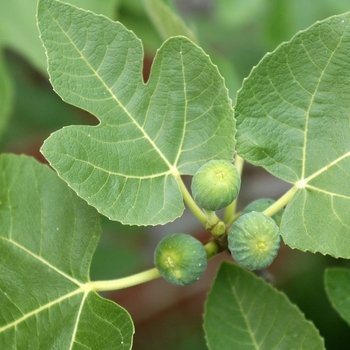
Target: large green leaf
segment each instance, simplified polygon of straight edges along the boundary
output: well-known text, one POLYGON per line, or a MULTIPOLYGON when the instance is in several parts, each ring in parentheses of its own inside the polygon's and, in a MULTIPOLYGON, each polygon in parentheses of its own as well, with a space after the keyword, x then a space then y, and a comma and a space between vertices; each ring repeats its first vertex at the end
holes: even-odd
POLYGON ((298 308, 290 302, 284 294, 276 290, 260 278, 236 265, 224 262, 219 270, 206 304, 204 328, 209 349, 214 350, 229 350, 233 349, 248 350, 259 350, 324 349, 324 343, 317 330, 312 323, 306 320, 298 308))
POLYGON ((274 175, 294 184, 298 190, 286 209, 281 226, 281 234, 288 245, 303 250, 317 251, 337 257, 350 257, 350 218, 348 214, 350 203, 350 130, 349 126, 350 98, 350 67, 348 58, 350 49, 350 14, 346 13, 317 23, 305 31, 299 33, 289 42, 281 45, 272 54, 267 54, 246 80, 238 95, 236 108, 237 126, 237 147, 240 155, 254 164, 263 166, 274 175))
POLYGON ((350 270, 342 268, 333 268, 327 270, 325 276, 325 283, 327 295, 331 302, 333 306, 346 322, 350 325, 350 270))
POLYGON ((0 349, 7 349, 124 349, 131 349, 133 325, 129 315, 124 309, 110 301, 104 299, 93 292, 89 280, 89 266, 101 232, 99 217, 94 209, 90 207, 70 189, 52 170, 29 157, 9 155, 1 155, 0 160, 0 320, 0 349))
POLYGON ((111 219, 130 224, 144 225, 162 224, 173 220, 182 214, 184 207, 178 183, 181 174, 192 174, 207 160, 217 158, 232 160, 235 142, 234 138, 235 130, 232 107, 224 82, 217 69, 201 49, 184 37, 172 38, 165 42, 156 55, 148 83, 144 84, 142 77, 142 66, 143 52, 140 40, 122 25, 106 18, 54 0, 40 0, 38 10, 38 21, 42 39, 47 52, 49 71, 54 88, 65 101, 85 109, 97 116, 101 123, 97 126, 70 126, 52 134, 42 147, 42 152, 63 179, 85 200, 111 219))

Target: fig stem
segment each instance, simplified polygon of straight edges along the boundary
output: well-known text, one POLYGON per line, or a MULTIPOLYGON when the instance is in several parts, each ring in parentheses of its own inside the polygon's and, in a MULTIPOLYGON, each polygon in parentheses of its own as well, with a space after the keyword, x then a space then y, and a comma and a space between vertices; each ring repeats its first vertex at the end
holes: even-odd
POLYGON ((263 211, 264 214, 270 216, 274 215, 276 213, 281 209, 285 207, 290 201, 293 197, 296 192, 299 188, 299 187, 295 185, 290 189, 274 203, 269 207, 263 211))
POLYGON ((216 241, 214 240, 212 240, 204 244, 204 246, 207 256, 207 260, 211 259, 212 258, 217 255, 220 251, 220 247, 216 241))
POLYGON ((156 268, 154 268, 126 277, 112 280, 98 281, 93 281, 89 282, 89 286, 91 290, 98 291, 105 291, 118 290, 138 285, 152 280, 157 278, 161 276, 156 268))
MULTIPOLYGON (((161 277, 161 276, 157 268, 153 268, 130 276, 112 280, 91 281, 83 285, 84 290, 89 291, 101 292, 106 291, 111 291, 123 289, 135 286, 155 279, 161 277)), ((207 260, 212 258, 221 252, 220 247, 216 241, 212 240, 203 245, 207 256, 207 260)))
MULTIPOLYGON (((231 204, 226 207, 224 215, 224 222, 229 225, 231 225, 234 221, 236 210, 237 203, 237 199, 235 199, 231 204)), ((237 169, 240 176, 242 177, 243 168, 244 164, 244 159, 242 158, 236 153, 235 156, 234 164, 237 169)))
POLYGON ((206 224, 207 228, 211 228, 217 224, 220 220, 216 214, 215 211, 208 210, 204 210, 205 214, 206 214, 207 220, 206 224))
POLYGON ((181 177, 181 176, 176 177, 178 183, 184 200, 187 206, 191 211, 196 218, 206 227, 207 223, 207 217, 203 211, 201 209, 195 202, 186 187, 181 177))
POLYGON ((223 221, 219 221, 212 229, 211 231, 214 237, 220 238, 221 237, 226 234, 226 226, 224 222, 223 221))

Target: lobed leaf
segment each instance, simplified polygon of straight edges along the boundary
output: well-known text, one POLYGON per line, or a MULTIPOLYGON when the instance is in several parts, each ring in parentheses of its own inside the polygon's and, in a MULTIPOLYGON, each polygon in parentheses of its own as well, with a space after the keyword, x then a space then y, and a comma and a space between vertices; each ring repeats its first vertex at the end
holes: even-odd
POLYGON ((248 350, 257 349, 261 350, 320 349, 324 349, 324 343, 317 330, 312 323, 306 320, 298 308, 290 302, 284 294, 276 290, 260 278, 238 266, 223 261, 207 299, 204 320, 204 327, 208 346, 210 350, 229 350, 233 349, 248 350))
POLYGON ((297 34, 290 42, 282 44, 273 53, 267 54, 246 80, 238 94, 236 107, 237 129, 237 148, 240 155, 252 163, 264 167, 277 177, 294 184, 298 190, 286 209, 281 224, 281 234, 286 244, 294 248, 336 256, 350 258, 350 220, 348 214, 350 203, 350 138, 349 120, 350 100, 350 69, 348 55, 350 48, 350 13, 346 13, 315 24, 308 29, 297 34))
POLYGON ((29 157, 10 155, 1 155, 0 160, 0 265, 0 349, 76 349, 80 348, 99 349, 130 349, 134 327, 129 315, 124 309, 110 301, 103 299, 91 290, 89 283, 89 266, 101 233, 100 221, 96 211, 79 198, 52 170, 29 157))
POLYGON ((326 270, 325 279, 326 292, 329 299, 331 303, 335 309, 350 326, 350 272, 348 269, 340 268, 334 268, 326 270))
POLYGON ((140 40, 121 24, 55 0, 40 0, 38 8, 38 23, 48 59, 49 72, 54 89, 65 101, 85 109, 98 117, 100 124, 96 126, 70 126, 52 134, 42 147, 42 152, 59 174, 80 196, 110 219, 129 224, 146 225, 164 224, 180 216, 184 208, 178 181, 181 174, 192 174, 206 161, 215 158, 233 160, 235 124, 230 100, 222 78, 205 53, 185 37, 169 38, 158 51, 153 63, 151 75, 147 84, 142 81, 142 68, 143 52, 140 40))

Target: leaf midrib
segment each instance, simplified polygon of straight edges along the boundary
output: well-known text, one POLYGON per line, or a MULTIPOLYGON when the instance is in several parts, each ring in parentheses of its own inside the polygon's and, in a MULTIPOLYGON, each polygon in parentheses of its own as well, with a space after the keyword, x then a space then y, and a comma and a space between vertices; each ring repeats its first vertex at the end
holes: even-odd
POLYGON ((82 287, 84 284, 75 279, 63 272, 53 265, 46 260, 36 254, 35 254, 23 246, 14 241, 15 240, 4 238, 6 237, 0 237, 1 240, 6 241, 14 245, 18 248, 22 250, 36 259, 65 278, 69 280, 74 283, 80 287, 82 287))
MULTIPOLYGON (((302 152, 302 162, 301 181, 306 181, 307 183, 311 179, 317 176, 317 174, 321 173, 322 169, 321 169, 308 177, 309 178, 305 179, 306 163, 306 153, 308 137, 310 114, 311 109, 323 77, 327 69, 343 40, 344 34, 349 25, 347 25, 344 30, 340 38, 339 42, 331 54, 324 68, 321 72, 320 78, 319 78, 315 88, 314 92, 311 96, 310 102, 306 114, 306 120, 304 134, 304 138, 302 152)), ((313 61, 309 55, 309 57, 311 62, 318 68, 319 68, 313 61)), ((350 152, 348 152, 346 156, 350 156, 350 152)), ((323 168, 323 169, 327 170, 328 166, 327 166, 323 168)), ((305 48, 305 51, 308 55, 308 52, 305 48)), ((330 163, 336 162, 337 160, 330 163)), ((339 157, 339 159, 343 157, 339 157)))

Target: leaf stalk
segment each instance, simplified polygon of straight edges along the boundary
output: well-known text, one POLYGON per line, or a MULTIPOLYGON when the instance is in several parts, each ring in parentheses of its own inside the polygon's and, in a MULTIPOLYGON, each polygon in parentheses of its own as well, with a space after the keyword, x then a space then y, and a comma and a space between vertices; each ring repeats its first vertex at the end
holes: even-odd
POLYGON ((150 281, 155 279, 161 276, 156 268, 154 268, 126 277, 112 280, 98 281, 93 281, 89 282, 91 289, 97 292, 100 291, 105 291, 118 290, 130 287, 150 281))
POLYGON ((289 190, 274 203, 269 207, 263 211, 264 214, 270 216, 274 215, 276 213, 281 209, 285 207, 290 201, 293 197, 296 192, 299 188, 299 187, 295 185, 289 190))
POLYGON ((196 218, 206 227, 207 223, 207 219, 208 220, 206 215, 197 204, 196 204, 184 183, 180 175, 179 177, 178 175, 177 179, 183 198, 187 206, 191 211, 196 218))

